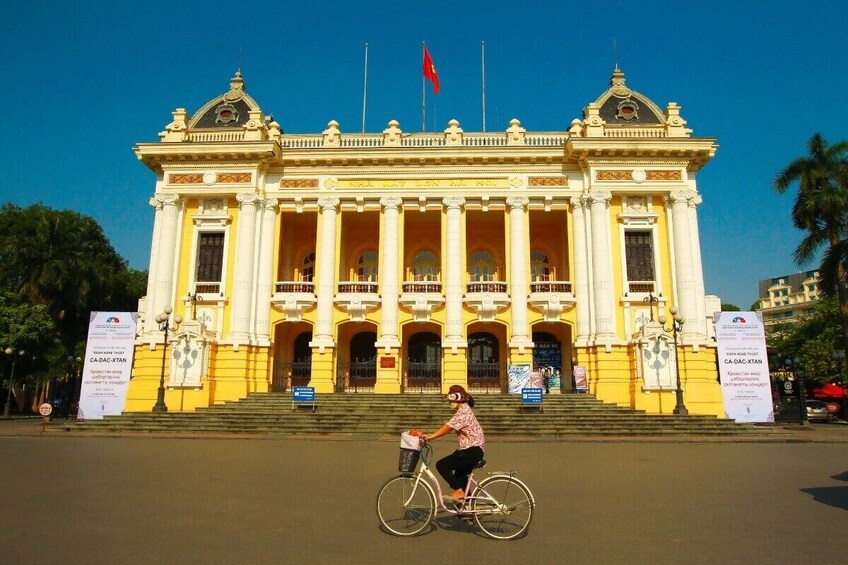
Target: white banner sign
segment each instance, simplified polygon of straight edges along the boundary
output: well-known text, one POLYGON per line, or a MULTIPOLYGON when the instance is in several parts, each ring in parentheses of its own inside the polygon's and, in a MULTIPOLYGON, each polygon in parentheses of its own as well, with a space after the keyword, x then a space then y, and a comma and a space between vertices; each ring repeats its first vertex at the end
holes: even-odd
POLYGON ((765 329, 760 312, 718 312, 715 317, 720 377, 726 417, 739 422, 774 422, 773 406, 765 338, 765 329))
POLYGON ((132 366, 138 314, 127 312, 91 312, 78 413, 78 419, 102 419, 104 415, 120 415, 124 409, 132 366))

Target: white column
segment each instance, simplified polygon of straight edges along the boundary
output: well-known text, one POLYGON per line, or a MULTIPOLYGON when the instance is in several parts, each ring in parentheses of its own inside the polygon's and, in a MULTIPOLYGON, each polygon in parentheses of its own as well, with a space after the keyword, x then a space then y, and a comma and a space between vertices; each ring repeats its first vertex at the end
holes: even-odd
POLYGON ((669 199, 672 206, 675 264, 675 271, 678 308, 684 318, 683 337, 685 339, 701 333, 698 329, 697 309, 695 299, 696 286, 692 252, 692 243, 690 231, 689 204, 689 199, 693 194, 688 191, 671 192, 669 199))
POLYGON ((467 344, 463 336, 462 313, 462 298, 463 294, 462 281, 462 258, 463 254, 462 245, 461 222, 462 208, 465 204, 465 199, 460 197, 449 197, 443 199, 443 203, 446 208, 446 236, 445 249, 447 255, 445 259, 445 286, 446 322, 445 339, 443 343, 443 348, 465 348, 467 344))
POLYGON ((524 348, 532 348, 533 344, 529 333, 528 316, 528 290, 526 270, 527 266, 527 242, 525 224, 525 214, 529 201, 527 197, 508 197, 505 202, 509 206, 510 224, 510 276, 512 327, 512 338, 509 344, 510 348, 518 348, 521 353, 524 348))
POLYGON ((697 327, 698 332, 705 340, 710 333, 710 329, 707 325, 707 316, 713 316, 713 312, 706 313, 705 290, 702 260, 700 245, 699 228, 697 214, 697 207, 701 204, 702 198, 696 192, 689 200, 689 212, 691 244, 695 281, 695 299, 697 315, 699 321, 697 327))
POLYGON ((233 287, 231 324, 229 339, 237 341, 247 340, 249 336, 253 287, 254 266, 256 235, 256 221, 257 205, 261 203, 262 199, 259 195, 251 193, 237 194, 240 210, 238 224, 238 228, 233 287))
POLYGON ((155 277, 158 258, 158 250, 162 219, 162 204, 156 196, 150 198, 149 205, 154 208, 154 220, 150 254, 146 295, 144 322, 145 333, 149 333, 158 328, 154 318, 159 313, 154 311, 155 277))
POLYGON ((267 198, 263 204, 261 225, 259 263, 257 273, 257 294, 255 318, 255 333, 257 341, 261 344, 266 345, 270 343, 270 300, 273 293, 275 280, 273 274, 274 250, 277 204, 277 199, 267 198))
POLYGON ((583 197, 571 197, 573 228, 573 239, 572 249, 574 260, 574 272, 572 276, 573 280, 577 316, 576 341, 584 345, 588 340, 590 332, 590 315, 588 258, 585 215, 583 197))
MULTIPOLYGON (((179 217, 179 196, 175 194, 159 194, 154 197, 159 204, 159 209, 156 214, 159 215, 157 256, 155 272, 150 277, 153 281, 153 299, 149 305, 153 317, 162 312, 166 306, 174 307, 172 293, 174 277, 174 269, 179 217)), ((158 330, 158 326, 154 324, 148 327, 158 330)))
POLYGON ((593 288, 596 328, 596 338, 607 339, 614 337, 612 282, 612 275, 610 263, 611 251, 608 216, 608 207, 611 196, 610 191, 592 191, 590 195, 591 200, 592 242, 593 288))
POLYGON ((317 252, 317 286, 316 290, 317 300, 317 317, 311 347, 317 347, 322 351, 326 348, 334 348, 333 333, 333 304, 335 284, 336 246, 336 219, 339 203, 338 198, 323 198, 317 201, 320 211, 320 232, 321 236, 320 247, 317 252))
POLYGON ((383 226, 381 258, 381 335, 377 343, 377 348, 400 348, 400 343, 398 336, 398 310, 400 290, 398 278, 399 264, 399 209, 402 204, 402 199, 395 197, 386 197, 379 200, 383 210, 383 226))

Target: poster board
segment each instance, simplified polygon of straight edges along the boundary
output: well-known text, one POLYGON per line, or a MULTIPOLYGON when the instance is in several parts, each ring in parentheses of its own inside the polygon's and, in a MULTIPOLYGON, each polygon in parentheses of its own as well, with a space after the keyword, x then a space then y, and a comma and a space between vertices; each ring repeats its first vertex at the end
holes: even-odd
POLYGON ((765 339, 765 329, 761 312, 717 312, 715 318, 719 368, 725 416, 738 422, 755 423, 774 422, 774 411, 765 339))
POLYGON ((138 314, 134 312, 91 312, 77 419, 102 419, 104 415, 120 415, 125 408, 128 387, 132 369, 138 314))
POLYGON ((508 394, 521 394, 522 388, 534 388, 533 381, 533 375, 530 364, 521 363, 519 364, 509 364, 507 369, 508 371, 508 394))

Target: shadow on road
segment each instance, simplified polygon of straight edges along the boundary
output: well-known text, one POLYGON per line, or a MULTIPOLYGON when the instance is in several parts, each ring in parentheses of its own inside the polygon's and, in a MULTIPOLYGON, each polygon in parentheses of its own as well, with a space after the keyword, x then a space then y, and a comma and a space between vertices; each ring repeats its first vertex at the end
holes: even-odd
MULTIPOLYGON (((815 501, 837 508, 844 510, 848 510, 848 486, 834 486, 830 487, 824 487, 804 488, 799 490, 812 496, 815 501)), ((848 472, 833 476, 834 479, 848 481, 848 472)))

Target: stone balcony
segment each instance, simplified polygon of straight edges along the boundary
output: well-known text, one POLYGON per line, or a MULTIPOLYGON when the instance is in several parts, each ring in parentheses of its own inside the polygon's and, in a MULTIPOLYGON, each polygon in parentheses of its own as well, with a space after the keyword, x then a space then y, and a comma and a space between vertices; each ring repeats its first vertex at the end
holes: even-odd
POLYGON ((335 297, 335 302, 339 307, 343 308, 347 311, 351 321, 364 321, 366 313, 374 309, 380 304, 381 300, 378 291, 378 283, 373 281, 340 281, 338 284, 338 292, 335 297))
POLYGON ((303 281, 281 281, 275 283, 275 291, 271 299, 272 306, 286 314, 286 321, 300 321, 304 312, 314 306, 317 300, 314 291, 314 283, 303 281))
POLYGON ((442 293, 442 283, 439 281, 407 281, 402 283, 402 292, 399 301, 402 306, 412 312, 414 321, 419 322, 424 322, 429 321, 431 315, 434 310, 444 304, 445 299, 442 293))
POLYGON ((497 312, 506 308, 510 303, 510 298, 507 292, 507 283, 498 281, 475 281, 467 283, 464 303, 470 308, 474 309, 477 312, 479 321, 489 322, 494 321, 497 312))
POLYGON ((545 321, 558 321, 562 313, 567 309, 573 307, 576 301, 573 294, 572 283, 569 281, 538 281, 530 283, 530 293, 528 304, 533 308, 543 313, 545 321))

